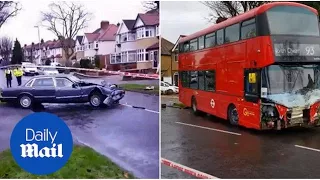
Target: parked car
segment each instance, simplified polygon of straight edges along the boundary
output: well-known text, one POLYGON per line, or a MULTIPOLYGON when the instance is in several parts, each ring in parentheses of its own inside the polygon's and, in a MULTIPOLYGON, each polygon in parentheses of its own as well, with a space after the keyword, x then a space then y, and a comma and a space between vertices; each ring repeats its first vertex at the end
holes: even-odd
POLYGON ((19 104, 23 108, 31 108, 34 104, 49 103, 84 103, 89 102, 91 106, 96 107, 104 106, 105 105, 110 106, 118 103, 125 96, 125 91, 118 88, 116 84, 108 85, 106 83, 98 84, 83 81, 74 76, 68 75, 63 75, 51 76, 41 75, 32 78, 21 87, 3 89, 0 95, 0 100, 4 102, 10 102, 19 104))
POLYGON ((42 70, 42 74, 45 75, 58 75, 59 73, 57 69, 53 68, 45 68, 42 70))
POLYGON ((28 62, 22 62, 22 69, 23 73, 25 76, 30 75, 39 75, 38 69, 37 68, 35 64, 28 62))
POLYGON ((172 85, 169 83, 162 81, 161 80, 161 84, 160 88, 161 94, 170 94, 179 93, 179 87, 172 85))

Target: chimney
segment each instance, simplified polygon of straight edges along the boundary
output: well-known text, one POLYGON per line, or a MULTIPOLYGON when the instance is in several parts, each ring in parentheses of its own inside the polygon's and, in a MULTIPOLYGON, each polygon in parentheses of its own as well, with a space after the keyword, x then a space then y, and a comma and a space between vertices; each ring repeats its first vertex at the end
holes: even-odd
POLYGON ((109 25, 109 21, 101 21, 100 28, 103 29, 107 29, 109 25))

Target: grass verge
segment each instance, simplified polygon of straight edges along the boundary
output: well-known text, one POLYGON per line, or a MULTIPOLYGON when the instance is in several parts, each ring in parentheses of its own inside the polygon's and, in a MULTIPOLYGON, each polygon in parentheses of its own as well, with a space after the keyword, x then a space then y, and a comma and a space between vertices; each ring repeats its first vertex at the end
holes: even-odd
POLYGON ((183 108, 187 108, 186 107, 184 104, 180 103, 173 103, 173 107, 185 109, 183 108))
POLYGON ((25 171, 18 166, 14 160, 11 154, 10 150, 3 151, 0 155, 0 179, 36 179, 40 178, 49 179, 55 178, 56 179, 62 179, 66 178, 79 179, 123 179, 134 178, 132 175, 120 169, 119 167, 104 156, 96 152, 92 149, 88 147, 75 145, 70 158, 66 165, 58 171, 52 174, 48 175, 40 176, 31 174, 25 171))
POLYGON ((159 93, 159 86, 157 85, 151 85, 135 84, 119 84, 119 87, 127 91, 130 91, 137 92, 146 94, 157 95, 158 97, 159 93), (144 89, 148 86, 154 86, 154 89, 152 90, 146 90, 144 89))

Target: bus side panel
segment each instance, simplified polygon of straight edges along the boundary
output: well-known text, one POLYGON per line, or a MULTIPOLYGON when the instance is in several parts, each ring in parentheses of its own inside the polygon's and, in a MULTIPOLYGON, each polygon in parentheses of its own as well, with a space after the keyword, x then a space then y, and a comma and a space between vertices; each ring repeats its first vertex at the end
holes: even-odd
POLYGON ((248 128, 260 129, 260 103, 256 103, 248 102, 244 101, 242 97, 241 100, 242 102, 240 103, 238 108, 237 108, 239 116, 239 125, 241 125, 248 128))
MULTIPOLYGON (((241 100, 239 104, 238 112, 239 116, 239 124, 245 127, 250 128, 260 129, 260 107, 259 103, 257 103, 247 102, 244 98, 245 89, 244 88, 244 80, 242 77, 242 96, 241 100)), ((263 64, 265 57, 267 56, 263 53, 268 52, 263 50, 263 47, 260 45, 266 43, 260 43, 265 41, 266 40, 261 37, 257 37, 259 38, 250 39, 246 40, 246 63, 241 69, 243 74, 244 73, 244 69, 247 68, 258 68, 263 64), (256 61, 256 65, 252 62, 256 61)))
POLYGON ((233 43, 228 46, 224 47, 226 48, 226 52, 225 57, 226 55, 227 69, 227 76, 224 78, 227 78, 227 87, 226 91, 231 95, 236 96, 243 96, 244 78, 243 80, 244 73, 243 69, 245 61, 246 55, 246 43, 247 42, 243 41, 241 42, 237 42, 233 43))

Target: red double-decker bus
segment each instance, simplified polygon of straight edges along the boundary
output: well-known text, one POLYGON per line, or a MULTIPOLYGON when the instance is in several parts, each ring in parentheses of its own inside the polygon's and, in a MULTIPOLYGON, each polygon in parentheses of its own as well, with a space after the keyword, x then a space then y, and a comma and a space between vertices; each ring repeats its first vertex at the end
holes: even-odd
POLYGON ((179 82, 179 97, 180 101, 191 108, 195 114, 207 113, 230 121, 231 124, 244 126, 248 128, 261 129, 278 129, 296 126, 319 126, 320 113, 319 109, 320 103, 320 45, 318 12, 312 8, 298 3, 284 2, 273 2, 258 7, 238 16, 231 18, 183 38, 179 42, 179 71, 180 75, 179 82))

